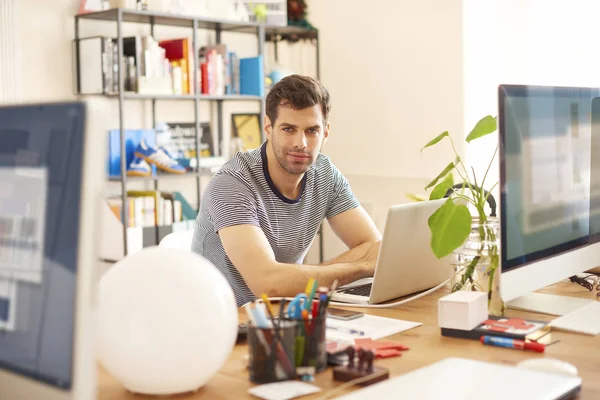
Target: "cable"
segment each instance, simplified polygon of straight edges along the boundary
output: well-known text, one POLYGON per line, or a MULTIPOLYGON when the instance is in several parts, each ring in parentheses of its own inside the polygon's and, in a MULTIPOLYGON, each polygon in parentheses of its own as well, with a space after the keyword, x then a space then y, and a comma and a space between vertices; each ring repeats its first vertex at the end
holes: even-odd
MULTIPOLYGON (((349 307, 377 308, 389 308, 408 303, 409 302, 415 300, 432 293, 438 290, 447 284, 449 281, 448 279, 440 284, 419 294, 406 299, 401 300, 393 303, 379 304, 370 304, 350 303, 336 302, 330 301, 328 305, 344 306, 349 307)), ((269 297, 269 301, 281 301, 283 300, 290 301, 294 299, 291 297, 269 297)), ((263 299, 256 299, 257 302, 261 302, 263 299)), ((251 303, 251 301, 247 303, 251 303)))
POLYGON ((325 400, 330 399, 333 395, 350 387, 364 382, 383 375, 388 372, 384 370, 376 373, 352 380, 348 381, 341 385, 327 392, 321 397, 317 398, 317 400, 325 400))
POLYGON ((332 302, 334 301, 329 302, 329 305, 343 306, 352 307, 377 308, 388 308, 398 306, 420 298, 434 292, 438 290, 447 284, 449 281, 448 279, 440 284, 428 290, 406 299, 401 300, 393 303, 379 304, 368 304, 350 303, 332 302))

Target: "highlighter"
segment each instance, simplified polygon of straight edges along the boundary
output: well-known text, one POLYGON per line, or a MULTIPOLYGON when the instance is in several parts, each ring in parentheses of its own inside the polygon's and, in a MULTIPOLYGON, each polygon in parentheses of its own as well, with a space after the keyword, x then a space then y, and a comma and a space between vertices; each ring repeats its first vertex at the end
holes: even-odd
POLYGON ((537 352, 544 352, 545 348, 545 344, 534 342, 527 342, 522 340, 502 337, 490 336, 481 336, 480 340, 483 344, 488 345, 517 349, 522 350, 529 350, 537 352))

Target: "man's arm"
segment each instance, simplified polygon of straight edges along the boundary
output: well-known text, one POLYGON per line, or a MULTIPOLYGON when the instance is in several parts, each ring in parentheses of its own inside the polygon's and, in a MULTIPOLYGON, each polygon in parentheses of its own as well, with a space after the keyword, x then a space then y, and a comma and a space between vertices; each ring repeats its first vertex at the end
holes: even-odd
POLYGON ((306 284, 310 278, 315 278, 321 286, 329 286, 337 279, 340 286, 362 278, 372 276, 375 264, 373 260, 359 258, 354 263, 335 263, 325 267, 321 266, 278 263, 272 249, 261 228, 251 225, 237 225, 224 228, 219 231, 219 235, 227 256, 243 277, 251 291, 258 297, 264 292, 269 296, 284 296, 291 297, 305 290, 306 284))
POLYGON ((338 263, 344 263, 353 262, 365 258, 375 261, 377 257, 381 239, 381 235, 372 220, 363 208, 359 207, 348 210, 332 217, 328 221, 333 231, 346 245, 350 250, 329 261, 321 265, 328 265, 338 263))

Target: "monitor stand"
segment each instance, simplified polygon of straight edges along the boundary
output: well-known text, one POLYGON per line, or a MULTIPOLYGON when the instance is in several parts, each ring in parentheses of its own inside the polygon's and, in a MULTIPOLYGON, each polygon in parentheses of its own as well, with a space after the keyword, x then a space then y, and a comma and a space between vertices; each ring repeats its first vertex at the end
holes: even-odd
POLYGON ((569 313, 596 300, 593 300, 567 296, 538 293, 530 293, 529 295, 522 296, 508 302, 507 305, 509 308, 546 314, 561 316, 569 313))

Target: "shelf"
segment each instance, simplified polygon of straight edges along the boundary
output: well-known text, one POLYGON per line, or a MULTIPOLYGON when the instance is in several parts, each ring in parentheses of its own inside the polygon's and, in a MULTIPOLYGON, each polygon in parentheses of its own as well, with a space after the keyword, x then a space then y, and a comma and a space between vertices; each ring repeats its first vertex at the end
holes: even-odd
MULTIPOLYGON (((201 100, 236 101, 258 101, 262 100, 262 96, 248 95, 223 95, 219 96, 215 95, 190 95, 186 94, 182 95, 156 94, 157 95, 145 94, 141 94, 130 92, 124 94, 124 99, 141 100, 193 100, 197 98, 201 100)), ((111 98, 118 98, 118 94, 105 95, 111 98)))
MULTIPOLYGON (((149 94, 141 94, 130 92, 126 92, 128 93, 124 93, 124 98, 127 99, 152 100, 194 100, 196 96, 187 94, 178 95, 172 94, 164 94, 166 95, 157 94, 153 95, 149 94)), ((118 97, 118 95, 111 94, 109 97, 118 97)))
MULTIPOLYGON (((231 31, 258 34, 258 29, 261 24, 250 22, 246 22, 195 17, 191 16, 176 14, 151 11, 145 11, 115 8, 113 9, 76 15, 76 19, 85 19, 111 21, 117 21, 120 10, 123 22, 148 24, 153 23, 157 25, 171 26, 192 28, 195 19, 199 29, 219 29, 222 31, 231 31)), ((272 28, 272 26, 262 25, 266 27, 272 28)))
POLYGON ((220 96, 212 95, 199 95, 200 100, 219 100, 242 101, 259 101, 263 99, 261 96, 251 95, 224 95, 220 96))
POLYGON ((314 29, 310 29, 298 26, 274 27, 270 26, 265 28, 265 32, 266 40, 269 41, 273 40, 276 36, 281 36, 281 40, 286 40, 291 39, 295 40, 300 39, 318 39, 318 30, 314 29))
MULTIPOLYGON (((169 180, 180 179, 184 178, 195 177, 193 178, 200 176, 201 174, 194 172, 187 172, 189 173, 178 175, 180 174, 167 174, 169 173, 154 175, 156 176, 143 177, 131 176, 127 176, 126 179, 128 181, 148 181, 169 180)), ((118 177, 109 177, 108 180, 112 182, 121 182, 121 177, 117 176, 118 177)))

